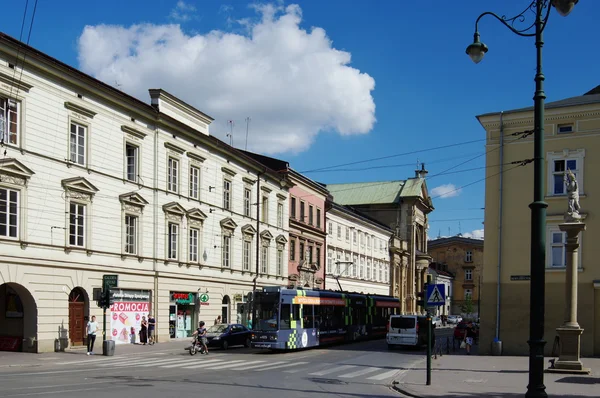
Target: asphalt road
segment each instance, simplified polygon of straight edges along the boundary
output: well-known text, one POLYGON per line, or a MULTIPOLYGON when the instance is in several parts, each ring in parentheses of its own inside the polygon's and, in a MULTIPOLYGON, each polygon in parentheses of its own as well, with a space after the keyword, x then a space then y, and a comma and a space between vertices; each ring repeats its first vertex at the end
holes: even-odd
POLYGON ((388 350, 385 340, 374 341, 323 348, 281 353, 241 348, 232 348, 226 351, 214 349, 208 355, 190 356, 184 349, 186 342, 135 347, 126 354, 117 354, 113 357, 86 356, 83 351, 79 354, 54 354, 44 360, 42 356, 32 355, 30 364, 19 366, 0 366, 0 398, 41 396, 70 398, 91 397, 126 397, 130 398, 203 396, 224 398, 233 397, 279 398, 284 397, 399 397, 389 386, 405 369, 426 360, 422 350, 388 350))

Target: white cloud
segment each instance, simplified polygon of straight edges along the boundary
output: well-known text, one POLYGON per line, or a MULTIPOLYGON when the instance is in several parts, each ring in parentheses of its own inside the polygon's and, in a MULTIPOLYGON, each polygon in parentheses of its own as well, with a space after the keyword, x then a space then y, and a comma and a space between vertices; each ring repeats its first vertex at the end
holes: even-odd
POLYGON ((479 239, 484 239, 484 229, 478 229, 470 232, 464 233, 463 236, 468 238, 479 239))
POLYGON ((459 196, 461 192, 461 189, 456 187, 454 184, 445 184, 434 188, 430 192, 430 196, 433 198, 438 198, 442 199, 459 196))
POLYGON ((182 0, 178 0, 175 7, 171 12, 169 16, 172 20, 183 22, 187 22, 195 17, 196 8, 194 5, 186 3, 182 0))
POLYGON ((110 84, 118 81, 122 90, 148 102, 148 88, 162 88, 216 118, 210 133, 224 139, 229 129, 227 121, 234 120, 234 146, 244 147, 246 125, 245 118, 251 117, 248 149, 269 154, 307 150, 320 131, 333 131, 342 135, 367 134, 375 123, 375 104, 371 93, 375 85, 374 79, 369 75, 349 66, 352 54, 335 49, 323 29, 316 26, 309 31, 300 28, 302 16, 300 7, 296 5, 283 6, 271 5, 252 6, 259 16, 254 20, 245 19, 235 22, 245 34, 217 31, 188 35, 177 25, 138 24, 129 27, 109 25, 86 26, 78 40, 79 62, 82 70, 110 84))

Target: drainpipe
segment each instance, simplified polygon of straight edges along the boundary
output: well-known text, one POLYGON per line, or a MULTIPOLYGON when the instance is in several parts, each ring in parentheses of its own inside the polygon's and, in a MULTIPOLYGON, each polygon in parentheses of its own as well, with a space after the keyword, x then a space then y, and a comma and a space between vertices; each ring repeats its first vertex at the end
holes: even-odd
MULTIPOLYGON (((499 183, 499 210, 498 245, 497 286, 496 327, 495 334, 496 340, 499 340, 501 309, 500 299, 501 297, 501 275, 502 253, 502 229, 503 207, 503 176, 504 140, 503 111, 500 114, 500 149, 499 156, 500 160, 499 162, 500 166, 499 183)), ((479 293, 479 300, 481 300, 481 290, 479 293)))
MULTIPOLYGON (((155 127, 154 152, 154 168, 153 175, 154 179, 153 200, 153 260, 154 282, 153 307, 153 315, 158 318, 158 263, 157 258, 158 254, 157 251, 158 241, 157 243, 158 235, 158 142, 159 138, 158 119, 157 115, 157 124, 155 127)), ((159 334, 157 329, 155 332, 157 334, 156 339, 158 339, 159 334)))
POLYGON ((256 291, 257 285, 257 279, 259 275, 259 269, 260 247, 260 209, 261 205, 260 196, 260 179, 261 175, 265 174, 267 170, 265 166, 263 173, 261 172, 257 173, 257 188, 256 199, 257 203, 256 222, 256 238, 257 236, 256 245, 256 254, 255 258, 256 262, 255 267, 255 276, 253 280, 253 290, 252 313, 254 308, 254 295, 256 291))

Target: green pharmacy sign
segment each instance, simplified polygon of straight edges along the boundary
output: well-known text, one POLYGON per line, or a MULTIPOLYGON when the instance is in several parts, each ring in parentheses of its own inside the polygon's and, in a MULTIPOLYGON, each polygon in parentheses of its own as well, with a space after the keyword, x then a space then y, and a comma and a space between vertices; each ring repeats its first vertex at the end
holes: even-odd
POLYGON ((193 304, 194 302, 194 294, 192 293, 171 293, 171 300, 176 302, 178 304, 193 304))

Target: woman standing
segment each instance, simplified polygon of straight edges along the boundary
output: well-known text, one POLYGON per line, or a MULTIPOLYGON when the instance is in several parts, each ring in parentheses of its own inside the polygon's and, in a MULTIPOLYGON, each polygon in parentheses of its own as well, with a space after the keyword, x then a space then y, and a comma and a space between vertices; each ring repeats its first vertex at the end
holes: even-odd
POLYGON ((140 342, 144 345, 146 345, 148 338, 148 324, 145 317, 146 316, 142 316, 141 326, 140 333, 140 342))

